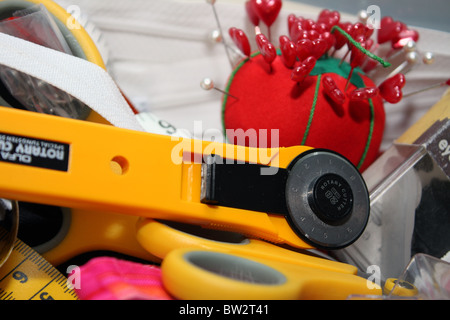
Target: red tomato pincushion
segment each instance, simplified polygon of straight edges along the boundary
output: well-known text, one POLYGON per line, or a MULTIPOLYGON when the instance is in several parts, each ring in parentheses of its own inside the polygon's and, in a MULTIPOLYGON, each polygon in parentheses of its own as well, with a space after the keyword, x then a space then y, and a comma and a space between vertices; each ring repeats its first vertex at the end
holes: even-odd
MULTIPOLYGON (((264 147, 287 147, 297 145, 306 145, 316 148, 323 148, 335 151, 348 158, 360 171, 364 171, 378 156, 384 131, 385 121, 384 100, 394 103, 401 98, 401 88, 404 83, 404 76, 399 74, 378 87, 374 83, 363 71, 364 67, 373 68, 374 62, 389 65, 369 51, 375 42, 370 38, 374 30, 359 22, 353 24, 348 22, 341 23, 339 13, 335 11, 323 10, 316 21, 296 16, 292 14, 288 17, 289 36, 283 35, 279 37, 279 44, 277 48, 260 31, 258 19, 251 19, 256 28, 256 41, 259 51, 249 55, 248 50, 244 54, 249 57, 240 61, 229 77, 226 91, 229 95, 223 95, 222 112, 223 125, 230 143, 264 147), (349 61, 333 57, 333 53, 346 45, 348 48, 349 61), (237 130, 246 136, 247 141, 238 137, 237 130), (257 134, 257 140, 249 138, 252 134, 257 134)), ((240 29, 232 28, 230 35, 239 33, 239 37, 231 37, 239 49, 249 41, 240 29)), ((252 10, 252 1, 248 1, 246 7, 249 17, 256 17, 261 10, 252 10)))

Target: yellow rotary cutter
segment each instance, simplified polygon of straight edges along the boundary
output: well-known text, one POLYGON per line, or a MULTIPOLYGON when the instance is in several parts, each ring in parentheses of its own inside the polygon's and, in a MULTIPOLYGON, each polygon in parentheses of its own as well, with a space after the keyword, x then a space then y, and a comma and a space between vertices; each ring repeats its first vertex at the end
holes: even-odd
MULTIPOLYGON (((186 268, 194 268, 202 280, 206 276, 199 267, 210 268, 211 264, 241 262, 245 265, 272 271, 273 275, 261 273, 263 281, 275 276, 277 284, 284 284, 274 291, 274 282, 268 285, 268 291, 261 291, 263 298, 316 298, 299 290, 313 283, 319 284, 319 292, 330 288, 330 282, 338 290, 326 297, 344 297, 356 292, 375 293, 367 288, 365 280, 355 276, 355 267, 302 256, 286 249, 285 254, 293 259, 274 263, 269 254, 281 252, 280 248, 252 238, 258 238, 299 248, 340 249, 356 241, 365 228, 369 213, 369 197, 364 181, 354 166, 346 159, 331 151, 302 146, 276 149, 256 149, 198 140, 180 139, 105 126, 108 122, 93 111, 86 121, 69 119, 0 107, 0 197, 70 208, 72 216, 67 233, 62 233, 62 241, 43 255, 52 263, 58 264, 78 254, 99 249, 118 251, 148 260, 169 259, 163 263, 167 285, 176 290, 182 287, 171 268, 179 269, 181 263, 187 263, 186 268), (149 239, 155 239, 162 227, 149 228, 159 223, 152 219, 171 220, 207 228, 232 231, 249 236, 251 245, 244 249, 244 257, 240 250, 228 252, 212 247, 213 252, 188 249, 162 253, 164 240, 151 245, 149 239), (248 261, 247 248, 261 251, 248 261), (301 277, 294 275, 305 272, 301 277), (297 259, 300 266, 294 266, 297 259)), ((104 68, 100 55, 91 39, 81 27, 69 31, 76 40, 72 44, 79 56, 104 68)), ((51 1, 16 1, 0 0, 0 8, 18 9, 42 2, 54 16, 62 29, 70 16, 66 11, 51 1)), ((218 285, 231 286, 231 298, 236 284, 217 281, 218 285)), ((250 284, 247 290, 255 290, 250 284)))
POLYGON ((255 149, 206 141, 174 138, 83 121, 6 108, 0 108, 0 139, 2 143, 0 197, 65 207, 125 214, 197 224, 205 227, 235 231, 249 236, 302 248, 318 247, 328 249, 342 248, 354 242, 365 228, 369 213, 369 201, 367 189, 357 169, 343 157, 333 152, 303 146, 274 149, 255 149), (38 145, 45 154, 26 154, 21 152, 38 145), (111 163, 121 168, 121 173, 111 169, 111 163))

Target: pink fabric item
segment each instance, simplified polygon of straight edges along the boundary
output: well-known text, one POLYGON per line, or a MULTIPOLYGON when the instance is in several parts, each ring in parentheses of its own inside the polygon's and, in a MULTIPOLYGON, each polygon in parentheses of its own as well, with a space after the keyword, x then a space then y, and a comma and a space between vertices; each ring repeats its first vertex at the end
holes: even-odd
POLYGON ((77 294, 80 300, 174 300, 163 287, 161 280, 161 271, 159 267, 151 265, 147 265, 109 257, 99 257, 91 260, 80 268, 80 289, 75 288, 77 294))

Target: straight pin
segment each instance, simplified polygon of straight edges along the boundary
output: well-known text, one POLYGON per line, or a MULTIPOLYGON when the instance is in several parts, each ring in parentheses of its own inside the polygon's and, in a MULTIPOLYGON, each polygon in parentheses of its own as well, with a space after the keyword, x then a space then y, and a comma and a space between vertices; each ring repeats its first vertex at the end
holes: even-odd
POLYGON ((403 62, 394 70, 386 77, 389 78, 399 73, 403 73, 404 74, 409 71, 412 67, 418 60, 418 56, 417 52, 413 51, 412 52, 408 52, 406 56, 406 60, 403 62), (404 71, 408 66, 411 66, 408 70, 404 71))
MULTIPOLYGON (((207 3, 211 4, 216 22, 221 36, 222 34, 223 36, 223 31, 221 25, 220 26, 220 21, 217 14, 215 7, 215 0, 206 0, 207 3)), ((225 42, 225 41, 222 36, 221 39, 221 41, 224 45, 225 50, 226 54, 231 66, 233 67, 233 62, 228 51, 228 47, 225 42)))
POLYGON ((343 65, 342 64, 350 53, 351 51, 349 48, 348 50, 345 55, 344 55, 340 61, 339 66, 343 65))
POLYGON ((447 80, 433 85, 407 94, 403 95, 403 99, 404 98, 420 93, 433 89, 445 86, 450 86, 450 79, 447 80))
POLYGON ((351 67, 351 70, 347 79, 347 81, 345 87, 344 92, 346 92, 348 88, 348 86, 353 75, 354 69, 354 67, 351 67))
POLYGON ((226 47, 227 48, 232 51, 237 55, 243 58, 244 58, 248 57, 246 56, 239 50, 234 47, 229 45, 225 42, 224 43, 223 38, 219 30, 215 29, 216 30, 212 30, 209 36, 212 42, 217 43, 218 43, 222 42, 226 47))
POLYGON ((213 80, 209 78, 204 78, 201 82, 200 84, 201 88, 208 91, 209 90, 214 89, 220 92, 237 100, 239 100, 238 98, 221 89, 215 87, 213 80))

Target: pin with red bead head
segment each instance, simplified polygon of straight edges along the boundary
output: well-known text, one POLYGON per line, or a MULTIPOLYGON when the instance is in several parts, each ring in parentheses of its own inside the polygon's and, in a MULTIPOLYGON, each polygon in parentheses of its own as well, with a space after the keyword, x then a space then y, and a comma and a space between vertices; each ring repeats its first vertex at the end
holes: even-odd
POLYGON ((366 100, 375 98, 379 93, 379 89, 376 87, 364 87, 362 88, 358 88, 348 92, 347 95, 350 101, 364 101, 366 100))
POLYGON ((320 34, 318 30, 313 29, 314 21, 310 19, 306 19, 302 17, 296 17, 296 21, 292 22, 293 19, 292 14, 288 19, 289 34, 291 38, 294 43, 302 39, 307 39, 314 40, 318 38, 320 34))
POLYGON ((325 31, 319 35, 319 38, 325 40, 326 44, 327 42, 327 47, 325 51, 325 52, 329 53, 330 51, 334 46, 336 42, 336 39, 334 35, 329 31, 325 31))
POLYGON ((281 57, 284 64, 287 68, 293 68, 295 63, 296 63, 297 58, 296 49, 297 48, 293 41, 291 41, 288 36, 283 35, 279 36, 279 45, 281 53, 281 57))
POLYGON ((313 56, 309 56, 298 65, 294 68, 291 74, 291 79, 299 84, 302 83, 314 68, 317 61, 317 59, 313 56))
POLYGON ((340 13, 337 11, 332 11, 327 9, 323 9, 319 14, 316 23, 312 27, 313 30, 317 30, 319 34, 319 38, 325 40, 327 47, 325 51, 328 54, 332 48, 336 45, 336 39, 335 35, 331 33, 331 30, 334 26, 339 24, 340 20, 340 13))
POLYGON ((382 82, 378 87, 380 94, 384 100, 392 104, 395 104, 401 101, 403 95, 402 90, 406 82, 405 77, 402 73, 398 73, 382 82))
MULTIPOLYGON (((294 14, 292 13, 288 15, 287 20, 287 28, 289 37, 292 41, 296 41, 298 39, 294 39, 295 28, 296 29, 297 27, 298 29, 297 24, 301 23, 299 22, 299 18, 294 14)), ((301 24, 299 28, 301 29, 301 24)))
MULTIPOLYGON (((387 35, 385 33, 382 37, 382 40, 388 39, 387 41, 391 43, 391 48, 385 57, 387 59, 400 49, 401 49, 411 41, 416 42, 419 40, 419 33, 415 30, 409 29, 406 24, 399 21, 394 21, 391 17, 386 17, 381 20, 381 28, 385 27, 387 35)), ((379 30, 383 33, 382 29, 379 30)))
POLYGON ((407 30, 402 31, 391 41, 391 45, 392 49, 387 53, 385 59, 390 60, 396 59, 396 57, 404 52, 406 53, 408 52, 417 51, 416 42, 418 41, 419 35, 416 30, 411 30, 405 29, 407 30), (408 33, 415 35, 413 36, 408 36, 408 33))
POLYGON ((332 11, 328 9, 323 9, 319 14, 317 21, 320 24, 324 24, 326 27, 326 31, 330 31, 333 26, 339 24, 340 20, 340 13, 337 11, 332 11))
POLYGON ((243 30, 234 27, 230 27, 232 28, 229 28, 229 34, 232 40, 239 50, 240 53, 246 57, 249 57, 251 52, 251 47, 247 36, 243 30))
POLYGON ((306 19, 302 17, 298 17, 293 14, 288 15, 288 29, 291 40, 298 46, 300 46, 298 53, 300 61, 312 54, 317 60, 326 53, 335 45, 336 41, 335 36, 330 33, 331 28, 339 21, 340 17, 339 13, 335 11, 331 12, 328 10, 323 10, 319 15, 317 22, 311 19, 306 19))
POLYGON ((343 92, 338 88, 335 82, 332 77, 328 76, 324 76, 322 79, 322 83, 324 90, 325 94, 338 105, 343 105, 345 101, 345 96, 343 92))
MULTIPOLYGON (((350 34, 337 25, 332 28, 332 33, 336 32, 336 36, 338 34, 346 39, 347 45, 350 49, 347 53, 351 52, 350 65, 350 71, 348 75, 344 91, 346 93, 356 67, 361 67, 368 57, 387 68, 391 64, 374 55, 371 51, 374 41, 369 37, 372 35, 373 31, 362 23, 359 22, 346 27, 350 34)), ((345 56, 344 56, 339 63, 340 67, 344 61, 345 56)))
POLYGON ((316 39, 312 41, 312 54, 316 59, 316 60, 323 56, 327 51, 328 47, 328 45, 327 40, 319 38, 316 38, 316 39))
POLYGON ((309 39, 301 39, 297 42, 296 49, 296 56, 298 57, 299 61, 303 61, 308 57, 313 55, 313 44, 311 40, 309 39))
POLYGON ((386 16, 381 19, 380 24, 380 29, 378 30, 377 37, 377 42, 380 44, 386 43, 391 41, 395 39, 402 30, 406 29, 406 25, 403 23, 399 21, 395 21, 392 17, 388 16, 386 16))
MULTIPOLYGON (((358 22, 354 24, 351 24, 350 28, 349 26, 348 28, 348 32, 347 32, 351 37, 353 39, 358 42, 363 43, 366 41, 366 28, 362 23, 358 22)), ((344 62, 348 55, 351 54, 353 46, 352 42, 347 40, 346 42, 347 46, 347 51, 343 57, 341 58, 340 65, 344 62)))
MULTIPOLYGON (((348 42, 348 40, 346 36, 339 32, 334 34, 336 42, 335 40, 334 50, 330 56, 334 56, 336 52, 337 51, 344 47, 348 42)), ((342 22, 337 24, 340 28, 348 34, 349 34, 352 27, 352 23, 350 22, 342 22)))
POLYGON ((271 32, 271 27, 277 18, 279 14, 282 7, 282 0, 250 0, 249 8, 252 13, 256 15, 259 19, 261 21, 265 24, 267 28, 268 40, 270 42, 272 41, 271 32))
POLYGON ((367 49, 365 50, 370 50, 373 44, 373 40, 371 39, 366 40, 366 37, 362 35, 359 36, 359 41, 360 47, 358 47, 352 46, 351 51, 351 55, 350 64, 351 68, 344 91, 347 91, 348 86, 350 82, 350 80, 356 67, 360 67, 363 64, 367 57, 361 49, 362 48, 367 49))
POLYGON ((256 32, 258 32, 255 37, 256 43, 259 50, 264 59, 264 60, 269 66, 270 74, 272 71, 272 63, 275 59, 277 56, 277 54, 275 46, 268 40, 266 36, 258 31, 256 32))
POLYGON ((412 41, 417 42, 419 39, 419 33, 415 30, 410 29, 406 29, 401 31, 392 39, 391 43, 392 49, 396 50, 401 49, 409 42, 412 41))

